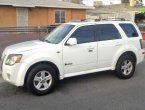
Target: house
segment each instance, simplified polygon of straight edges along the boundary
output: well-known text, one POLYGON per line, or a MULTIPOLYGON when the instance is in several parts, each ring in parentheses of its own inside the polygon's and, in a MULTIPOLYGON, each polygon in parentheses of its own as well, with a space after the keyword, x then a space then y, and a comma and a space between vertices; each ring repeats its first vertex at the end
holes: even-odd
POLYGON ((92 9, 92 7, 86 6, 85 5, 72 3, 59 1, 55 0, 0 0, 0 27, 12 27, 37 26, 41 26, 56 25, 74 20, 85 19, 86 17, 86 10, 88 9, 92 9))
POLYGON ((127 4, 113 5, 98 7, 93 10, 87 10, 87 19, 97 19, 95 20, 99 19, 98 20, 102 19, 111 18, 124 18, 126 20, 133 21, 133 22, 137 20, 138 19, 135 19, 137 15, 141 13, 143 14, 145 11, 144 6, 138 6, 132 7, 128 4, 130 3, 127 4))
POLYGON ((88 6, 93 6, 97 3, 95 2, 102 2, 102 5, 110 5, 117 4, 121 4, 121 0, 83 0, 83 4, 84 4, 88 6))

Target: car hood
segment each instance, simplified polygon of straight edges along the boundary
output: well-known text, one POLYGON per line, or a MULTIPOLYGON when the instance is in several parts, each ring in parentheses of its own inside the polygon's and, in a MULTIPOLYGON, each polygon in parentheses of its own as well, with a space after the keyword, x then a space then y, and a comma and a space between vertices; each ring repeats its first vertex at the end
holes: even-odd
POLYGON ((5 54, 17 54, 22 53, 28 51, 30 51, 36 49, 44 49, 44 47, 49 46, 50 48, 51 45, 55 45, 53 44, 52 44, 45 42, 37 40, 32 40, 34 41, 29 41, 16 44, 12 45, 7 47, 4 51, 5 54))

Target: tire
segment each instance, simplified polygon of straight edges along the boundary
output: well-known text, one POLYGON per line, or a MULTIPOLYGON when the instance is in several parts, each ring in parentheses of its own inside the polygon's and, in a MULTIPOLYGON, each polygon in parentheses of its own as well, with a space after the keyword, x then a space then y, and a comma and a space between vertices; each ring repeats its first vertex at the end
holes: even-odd
POLYGON ((115 72, 118 77, 122 79, 127 79, 131 78, 134 74, 136 65, 135 59, 131 56, 126 54, 127 55, 123 55, 119 60, 117 63, 115 72))
POLYGON ((26 85, 29 91, 35 95, 40 96, 49 94, 54 88, 55 84, 56 84, 58 79, 58 75, 57 75, 55 70, 51 66, 44 64, 41 64, 37 65, 31 69, 31 70, 28 74, 26 82, 26 85))

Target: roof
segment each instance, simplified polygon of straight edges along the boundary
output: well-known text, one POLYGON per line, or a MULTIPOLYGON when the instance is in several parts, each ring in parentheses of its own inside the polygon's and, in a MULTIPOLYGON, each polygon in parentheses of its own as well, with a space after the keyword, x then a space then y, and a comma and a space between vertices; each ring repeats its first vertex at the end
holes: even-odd
POLYGON ((81 9, 92 9, 95 7, 86 6, 82 4, 78 4, 67 2, 60 1, 56 0, 0 0, 0 6, 6 6, 21 7, 42 7, 57 8, 66 8, 81 9))

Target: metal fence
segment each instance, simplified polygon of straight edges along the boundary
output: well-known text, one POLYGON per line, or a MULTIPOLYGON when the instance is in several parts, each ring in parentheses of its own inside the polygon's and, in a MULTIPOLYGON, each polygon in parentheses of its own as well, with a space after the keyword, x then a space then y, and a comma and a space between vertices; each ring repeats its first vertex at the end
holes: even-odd
POLYGON ((56 25, 53 25, 45 27, 44 26, 30 27, 0 27, 0 33, 4 33, 13 32, 19 32, 20 34, 20 32, 24 33, 25 31, 25 33, 34 32, 44 32, 49 33, 50 32, 57 27, 56 25))
POLYGON ((52 30, 56 28, 56 26, 51 26, 43 27, 40 26, 36 27, 0 27, 0 58, 1 56, 1 55, 5 47, 6 47, 13 44, 27 41, 34 40, 38 39, 43 38, 49 34, 52 30))

